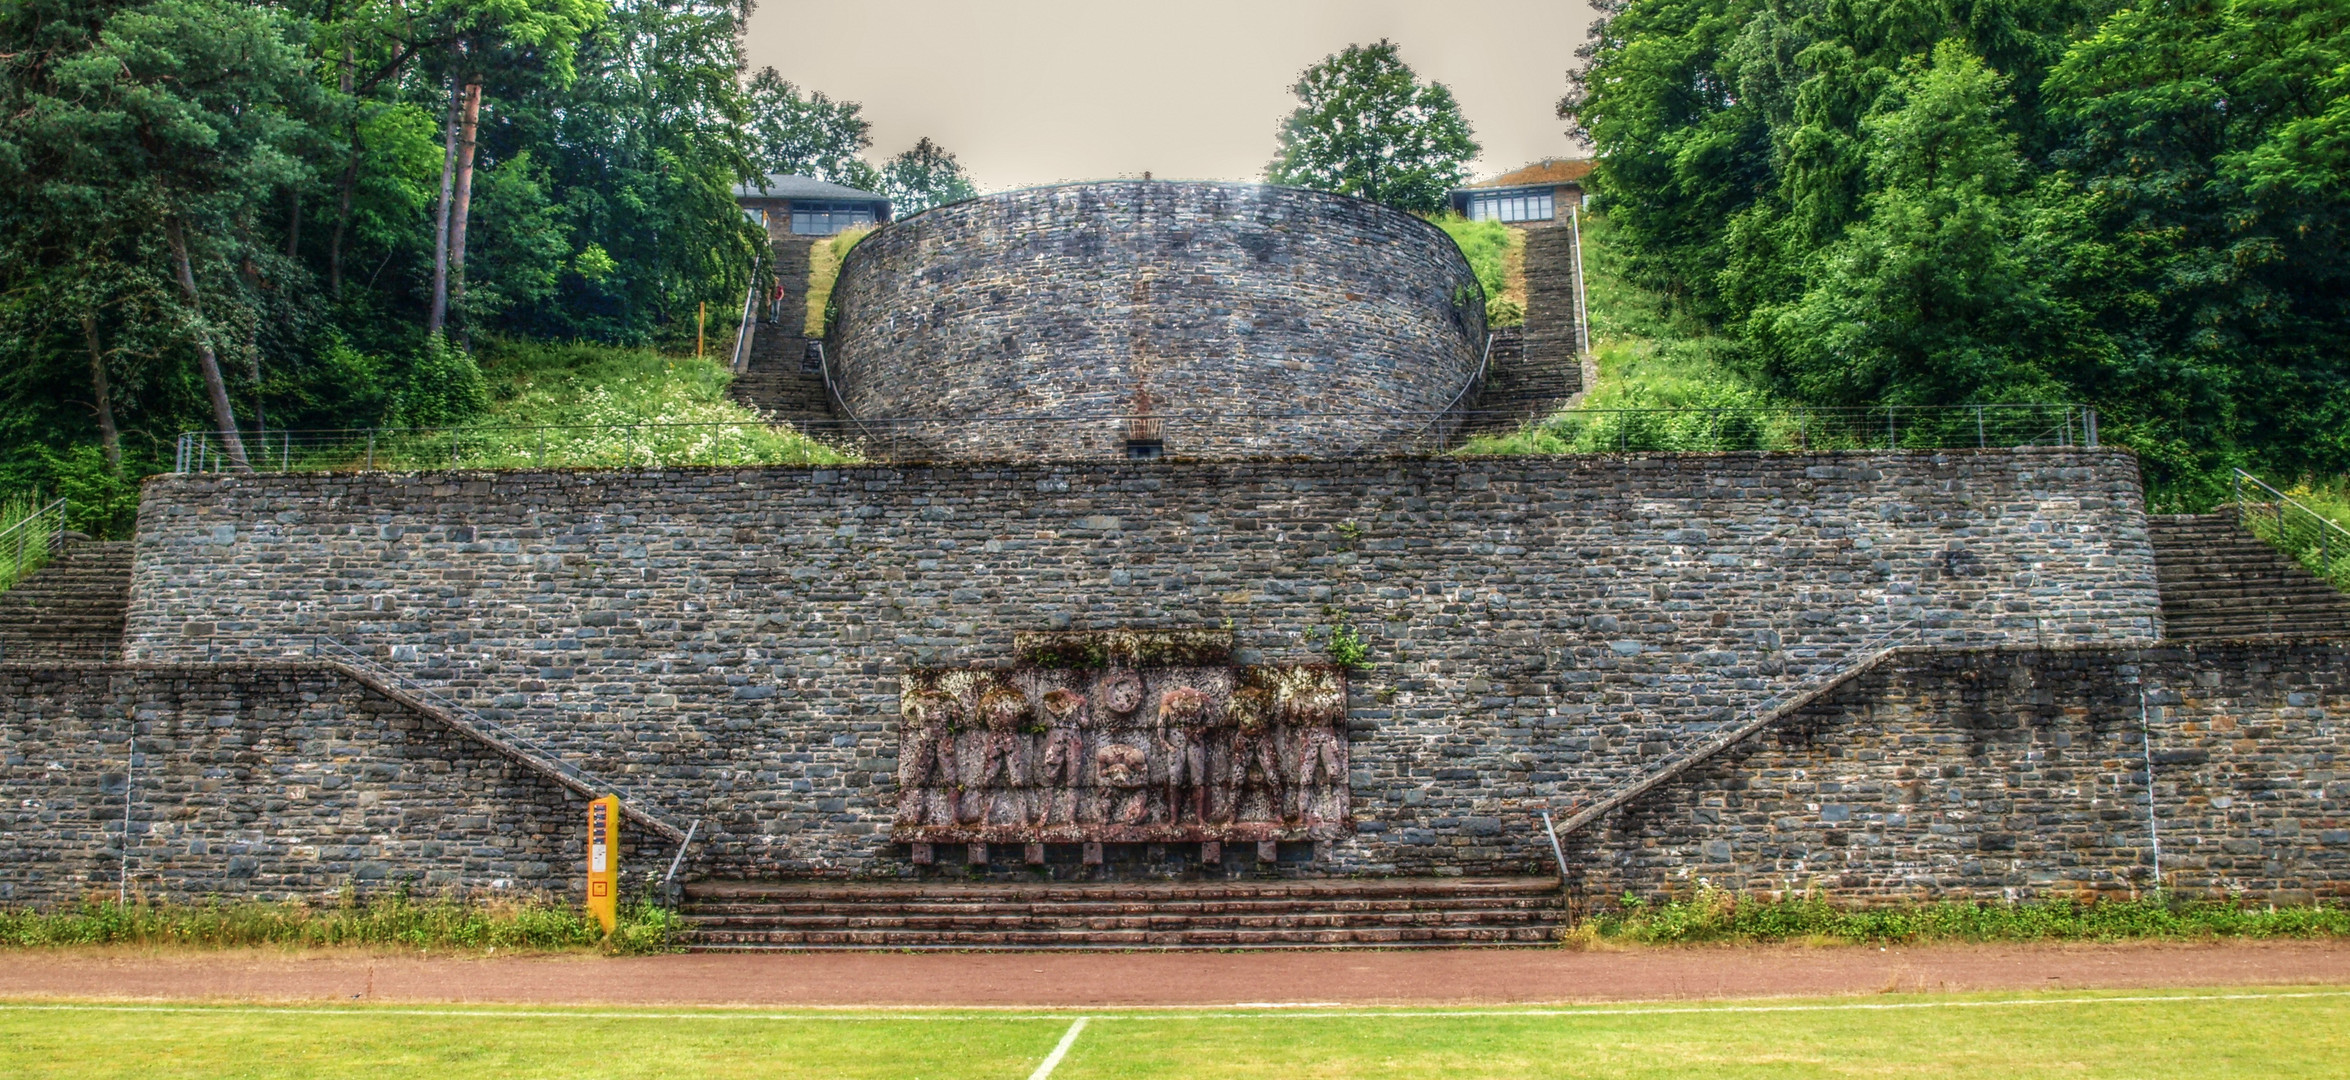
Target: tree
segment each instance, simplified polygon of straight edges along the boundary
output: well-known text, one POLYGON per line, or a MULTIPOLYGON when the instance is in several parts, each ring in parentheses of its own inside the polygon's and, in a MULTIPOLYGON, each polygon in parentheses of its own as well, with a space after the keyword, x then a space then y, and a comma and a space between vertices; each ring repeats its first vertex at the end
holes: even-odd
POLYGON ((955 157, 924 136, 911 148, 892 158, 881 170, 881 192, 891 198, 893 214, 903 217, 937 206, 973 198, 979 193, 955 157))
POLYGON ((56 237, 111 231, 126 236, 121 249, 162 256, 179 293, 176 319, 196 358, 214 424, 230 462, 244 467, 242 440, 221 364, 223 310, 245 300, 224 284, 260 259, 249 227, 275 193, 299 186, 310 174, 297 153, 318 95, 308 59, 290 40, 278 13, 226 0, 154 0, 143 4, 83 9, 81 19, 44 20, 45 11, 21 11, 0 33, 37 48, 9 53, 8 119, 0 128, 0 183, 5 183, 15 230, 11 276, 40 277, 47 257, 89 258, 90 248, 55 245, 56 237), (160 233, 161 247, 134 239, 160 233))
POLYGON ((1467 164, 1480 150, 1451 92, 1440 83, 1421 83, 1391 42, 1384 39, 1371 46, 1352 45, 1305 70, 1291 89, 1301 104, 1281 124, 1278 155, 1265 171, 1268 182, 1356 196, 1408 210, 1430 212, 1444 209, 1449 191, 1467 180, 1467 164))
POLYGON ((754 166, 764 174, 803 175, 863 190, 876 190, 883 184, 880 174, 858 156, 872 144, 868 122, 860 116, 861 104, 851 101, 835 101, 820 91, 804 93, 770 66, 757 71, 745 88, 749 118, 744 132, 754 166))

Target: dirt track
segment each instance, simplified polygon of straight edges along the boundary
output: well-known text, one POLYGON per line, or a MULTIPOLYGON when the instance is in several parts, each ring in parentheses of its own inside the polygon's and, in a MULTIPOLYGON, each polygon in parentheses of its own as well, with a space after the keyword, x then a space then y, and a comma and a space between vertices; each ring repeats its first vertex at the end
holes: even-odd
POLYGON ((0 952, 0 996, 207 1000, 764 1005, 1005 1005, 1086 1007, 1298 1002, 1444 1004, 1680 999, 1913 992, 2350 983, 2350 943, 2275 942, 2200 946, 1943 946, 1908 948, 1709 948, 1582 952, 1539 950, 1255 953, 686 955, 608 959, 590 956, 455 958, 327 952, 0 952))

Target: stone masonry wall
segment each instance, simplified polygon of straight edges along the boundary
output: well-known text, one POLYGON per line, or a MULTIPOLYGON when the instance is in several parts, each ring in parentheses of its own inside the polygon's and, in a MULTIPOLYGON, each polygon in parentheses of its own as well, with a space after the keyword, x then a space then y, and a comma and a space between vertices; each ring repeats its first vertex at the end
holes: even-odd
MULTIPOLYGON (((577 896, 583 864, 584 800, 330 667, 272 661, 256 664, 0 664, 0 902, 45 905, 116 893, 122 872, 128 800, 129 890, 150 898, 329 899, 349 887, 366 893, 404 883, 420 892, 480 892, 577 896)), ((638 845, 639 868, 657 863, 659 854, 638 845)))
POLYGON ((1572 840, 1569 860, 1586 903, 1625 895, 1687 894, 1701 882, 1736 892, 1768 893, 1815 888, 1846 901, 2134 893, 2152 886, 2159 837, 2162 884, 2175 893, 2297 903, 2350 896, 2350 642, 2230 642, 2152 647, 1969 650, 1904 654, 1572 840))
POLYGON ((862 419, 954 417, 957 423, 892 425, 889 432, 946 458, 1123 458, 1131 431, 1121 416, 1141 412, 1178 417, 1161 432, 1168 456, 1335 455, 1412 438, 1458 397, 1477 372, 1485 335, 1482 293, 1460 249, 1440 230, 1416 217, 1362 200, 1295 189, 1228 183, 1110 182, 1022 190, 939 207, 884 228, 853 249, 833 293, 839 316, 829 335, 833 371, 852 414, 862 419))
POLYGON ((1313 638, 1343 618, 1368 639, 1373 667, 1349 677, 1353 838, 1324 844, 1318 872, 1512 871, 1548 865, 1537 812, 1560 810, 1780 690, 1838 668, 1900 626, 1940 643, 2139 641, 2157 636, 2159 613, 2134 457, 2110 450, 2027 451, 1466 459, 1234 464, 1140 463, 338 475, 170 476, 150 480, 142 506, 126 655, 154 661, 300 653, 312 634, 330 634, 558 748, 571 762, 644 791, 672 821, 704 819, 699 861, 710 873, 898 874, 908 865, 887 834, 895 799, 899 676, 911 667, 1009 666, 1013 633, 1026 630, 1231 629, 1239 665, 1322 660, 1313 638))

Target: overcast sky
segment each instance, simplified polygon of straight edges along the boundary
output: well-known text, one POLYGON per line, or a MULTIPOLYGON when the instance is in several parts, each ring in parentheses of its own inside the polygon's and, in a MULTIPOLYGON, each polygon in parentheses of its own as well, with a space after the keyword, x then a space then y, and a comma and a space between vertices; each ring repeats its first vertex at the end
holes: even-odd
POLYGON ((1451 87, 1485 151, 1474 167, 1481 177, 1573 150, 1553 110, 1593 15, 1583 2, 1390 2, 1386 0, 1178 0, 1148 4, 1113 0, 895 0, 883 4, 764 0, 750 23, 747 45, 753 67, 772 65, 798 85, 862 103, 876 142, 867 155, 876 165, 926 135, 956 154, 985 191, 1119 176, 1254 180, 1274 153, 1276 125, 1296 104, 1287 90, 1302 69, 1349 44, 1391 38, 1420 76, 1451 87))

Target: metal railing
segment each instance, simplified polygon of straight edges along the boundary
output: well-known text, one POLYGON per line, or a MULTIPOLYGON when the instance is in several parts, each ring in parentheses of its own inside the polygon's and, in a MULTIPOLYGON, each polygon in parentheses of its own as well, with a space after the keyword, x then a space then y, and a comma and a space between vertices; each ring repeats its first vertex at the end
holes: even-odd
POLYGON ((33 510, 24 517, 0 531, 0 591, 5 591, 39 569, 62 547, 66 530, 67 500, 58 498, 33 510))
MULTIPOLYGON (((1341 459, 1460 453, 1520 455, 1766 451, 1800 452, 2099 446, 2095 411, 2077 405, 1987 405, 1946 407, 1574 409, 1519 427, 1515 413, 1468 408, 1374 411, 1174 411, 968 416, 808 418, 785 421, 616 425, 479 425, 268 432, 246 443, 255 469, 289 472, 456 469, 633 468, 931 461, 950 459, 1077 462, 1124 458, 1138 421, 1157 430, 1167 457, 1215 461, 1290 456, 1341 459)), ((174 471, 205 474, 233 468, 212 431, 181 434, 174 471)), ((827 395, 838 401, 838 386, 826 370, 827 395)))
POLYGON ((689 835, 649 810, 654 804, 629 788, 565 761, 559 752, 510 727, 498 723, 333 637, 311 634, 308 652, 312 658, 332 661, 367 674, 442 713, 444 719, 470 737, 544 773, 558 783, 589 799, 616 794, 630 816, 682 845, 689 835))
POLYGON ((2231 506, 2239 524, 2298 560, 2313 573, 2339 590, 2350 591, 2350 531, 2329 517, 2314 510, 2241 468, 2232 469, 2231 506))
POLYGON ((760 288, 754 275, 754 279, 746 288, 746 296, 738 326, 733 353, 730 363, 730 370, 739 374, 747 369, 755 325, 756 300, 760 288))
MULTIPOLYGON (((1568 816, 1551 831, 1554 849, 1559 836, 1570 835, 1688 771, 1874 667, 1897 649, 1918 638, 1925 626, 1922 608, 1914 608, 1910 622, 1854 646, 1858 659, 1809 671, 1804 678, 1743 709, 1735 719, 1672 748, 1638 774, 1587 800, 1579 800, 1568 808, 1568 816)), ((1563 854, 1559 856, 1562 878, 1567 871, 1563 854)), ((1549 828, 1548 810, 1544 810, 1545 826, 1549 828)))

